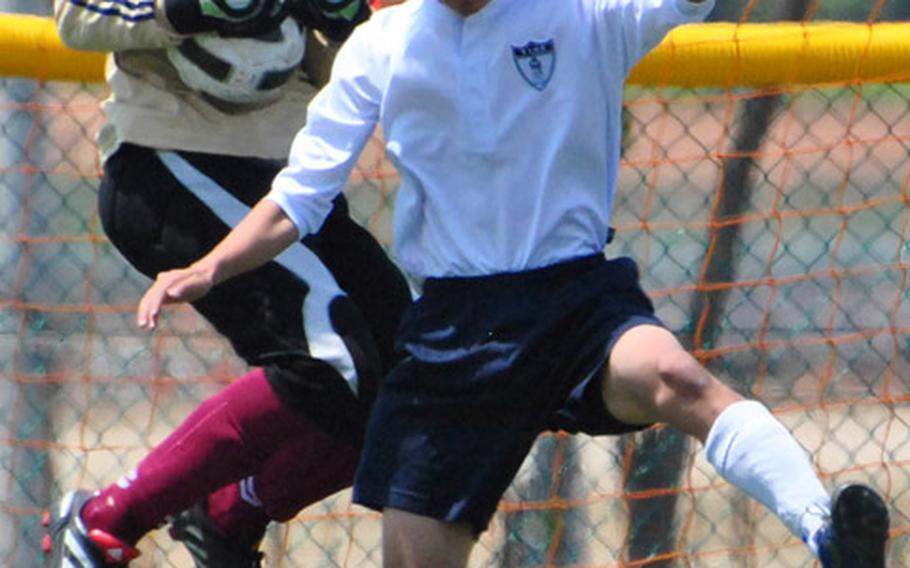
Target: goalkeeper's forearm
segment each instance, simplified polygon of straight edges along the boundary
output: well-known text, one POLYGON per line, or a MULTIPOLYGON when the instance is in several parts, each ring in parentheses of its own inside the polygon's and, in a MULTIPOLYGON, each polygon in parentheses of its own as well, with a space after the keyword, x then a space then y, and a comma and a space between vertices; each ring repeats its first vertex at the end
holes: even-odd
POLYGON ((270 261, 298 239, 298 230, 294 224, 278 205, 268 199, 262 199, 247 215, 222 241, 204 257, 194 264, 195 269, 202 270, 211 275, 211 281, 213 285, 254 269, 270 261))

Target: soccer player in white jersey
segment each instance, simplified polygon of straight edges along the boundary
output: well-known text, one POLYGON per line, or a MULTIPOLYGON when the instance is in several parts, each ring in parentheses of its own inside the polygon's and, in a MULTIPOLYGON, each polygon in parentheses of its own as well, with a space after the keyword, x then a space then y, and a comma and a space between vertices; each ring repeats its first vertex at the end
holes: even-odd
POLYGON ((307 125, 295 138, 288 165, 274 182, 270 193, 211 253, 188 268, 161 274, 138 307, 139 324, 153 326, 163 303, 199 298, 211 287, 272 257, 293 241, 318 229, 374 126, 381 124, 388 153, 401 175, 394 227, 395 251, 401 265, 423 284, 422 296, 405 314, 396 343, 405 356, 379 388, 354 486, 355 501, 383 512, 384 560, 387 566, 462 566, 537 434, 550 427, 601 435, 636 430, 658 421, 669 423, 706 444, 707 459, 724 478, 767 506, 827 567, 883 567, 889 520, 883 499, 866 484, 848 484, 829 497, 804 451, 762 403, 747 400, 711 376, 661 323, 639 285, 636 264, 629 258, 604 258, 619 158, 623 85, 629 70, 676 25, 705 18, 712 0, 413 0, 380 13, 356 30, 335 61, 331 81, 310 104, 307 125))

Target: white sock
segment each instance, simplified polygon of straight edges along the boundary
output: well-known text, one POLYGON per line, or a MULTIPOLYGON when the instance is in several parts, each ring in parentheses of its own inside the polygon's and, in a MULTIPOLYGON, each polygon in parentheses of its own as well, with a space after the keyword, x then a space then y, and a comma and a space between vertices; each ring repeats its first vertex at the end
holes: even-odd
POLYGON ((707 458, 725 480, 737 487, 775 513, 793 534, 800 537, 814 550, 812 538, 824 523, 824 517, 830 513, 830 497, 819 480, 805 451, 764 405, 756 401, 747 400, 734 403, 721 413, 712 426, 706 441, 707 458))

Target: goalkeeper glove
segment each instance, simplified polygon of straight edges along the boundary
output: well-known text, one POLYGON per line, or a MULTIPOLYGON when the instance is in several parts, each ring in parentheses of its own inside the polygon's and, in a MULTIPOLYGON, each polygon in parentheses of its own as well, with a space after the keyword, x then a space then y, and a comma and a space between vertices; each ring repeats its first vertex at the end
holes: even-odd
POLYGON ((371 13, 371 9, 367 0, 290 0, 290 12, 302 26, 322 32, 326 37, 334 41, 344 41, 350 34, 356 25, 368 19, 371 13))
POLYGON ((165 16, 175 30, 182 35, 189 35, 204 32, 216 32, 222 35, 246 37, 259 36, 278 28, 288 12, 287 0, 158 0, 163 2, 165 16))

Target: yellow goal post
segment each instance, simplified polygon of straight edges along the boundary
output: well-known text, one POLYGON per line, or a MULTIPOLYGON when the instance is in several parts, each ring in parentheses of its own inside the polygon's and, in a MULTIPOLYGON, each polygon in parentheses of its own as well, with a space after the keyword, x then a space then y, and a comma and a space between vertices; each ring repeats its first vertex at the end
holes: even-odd
MULTIPOLYGON (((804 23, 711 23, 683 26, 672 31, 660 46, 643 59, 630 75, 629 82, 633 84, 690 87, 756 87, 776 85, 842 83, 847 81, 869 82, 899 82, 910 78, 910 23, 884 23, 808 22, 804 23)), ((0 75, 53 80, 96 82, 103 81, 104 54, 70 50, 63 45, 50 18, 17 14, 1 14, 0 19, 0 75)))

